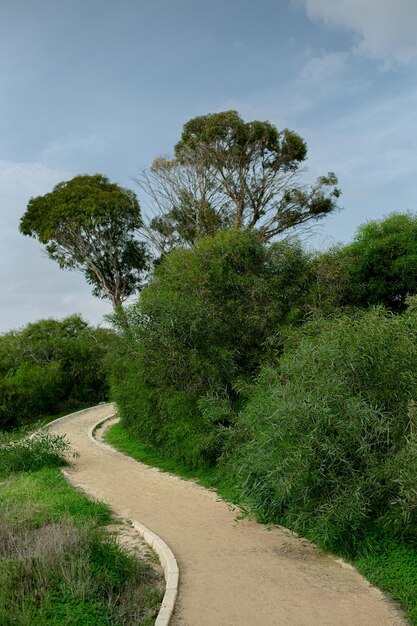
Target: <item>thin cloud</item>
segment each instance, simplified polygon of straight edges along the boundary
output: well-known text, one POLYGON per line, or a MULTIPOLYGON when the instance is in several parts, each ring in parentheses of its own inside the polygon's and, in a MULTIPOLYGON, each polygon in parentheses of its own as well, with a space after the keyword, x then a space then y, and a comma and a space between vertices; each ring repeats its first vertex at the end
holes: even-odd
POLYGON ((39 154, 38 158, 41 163, 64 164, 64 167, 68 165, 73 168, 79 167, 79 163, 87 158, 91 159, 92 157, 101 155, 108 150, 108 142, 105 136, 105 132, 103 130, 101 135, 95 134, 91 134, 80 136, 75 136, 65 137, 62 139, 54 141, 45 146, 39 154))
POLYGON ((326 81, 333 81, 345 73, 348 61, 349 54, 346 52, 332 52, 323 52, 319 55, 311 56, 307 60, 301 70, 298 79, 299 82, 310 85, 319 85, 326 81))
POLYGON ((321 20, 328 25, 337 27, 353 32, 357 39, 356 50, 373 58, 389 62, 408 63, 417 61, 417 41, 416 34, 417 12, 417 2, 412 0, 350 0, 292 0, 297 4, 303 5, 309 18, 313 20, 321 20))

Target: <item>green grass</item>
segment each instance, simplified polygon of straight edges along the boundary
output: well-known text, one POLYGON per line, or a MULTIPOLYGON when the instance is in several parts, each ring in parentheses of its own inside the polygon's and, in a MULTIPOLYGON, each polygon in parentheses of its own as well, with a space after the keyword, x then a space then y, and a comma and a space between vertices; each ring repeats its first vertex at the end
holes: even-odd
POLYGON ((403 606, 413 625, 417 623, 417 553, 416 546, 408 545, 387 537, 383 537, 375 540, 371 543, 371 553, 354 559, 354 564, 361 573, 373 584, 392 597, 403 606))
POLYGON ((0 623, 4 626, 116 626, 129 625, 152 626, 158 612, 163 593, 154 570, 145 562, 134 557, 119 547, 115 537, 106 530, 105 526, 113 521, 110 509, 102 503, 91 500, 69 485, 58 468, 46 467, 41 470, 12 474, 0 483, 0 623))
MULTIPOLYGON (((413 624, 417 625, 417 551, 413 546, 385 537, 366 538, 366 552, 352 561, 355 567, 372 583, 401 604, 413 624)), ((235 504, 239 504, 237 491, 227 483, 227 476, 219 477, 215 469, 203 470, 191 470, 172 459, 161 454, 156 450, 137 441, 123 425, 119 422, 107 430, 104 436, 105 441, 120 451, 137 460, 188 480, 194 480, 205 487, 215 488, 218 494, 224 499, 235 504)))
POLYGON ((236 504, 237 494, 234 490, 219 473, 216 469, 209 468, 191 470, 185 465, 170 457, 165 456, 161 454, 154 448, 147 446, 136 440, 124 426, 119 422, 110 427, 104 434, 104 440, 118 450, 130 456, 136 460, 160 469, 165 472, 171 473, 187 480, 193 480, 206 488, 213 489, 224 499, 236 504))
POLYGON ((110 509, 103 503, 91 500, 80 493, 68 483, 60 471, 52 468, 44 468, 35 472, 24 472, 18 475, 11 476, 0 485, 0 509, 12 524, 22 521, 29 527, 36 527, 48 522, 58 522, 65 518, 69 518, 79 525, 90 523, 100 526, 111 523, 112 518, 110 509))

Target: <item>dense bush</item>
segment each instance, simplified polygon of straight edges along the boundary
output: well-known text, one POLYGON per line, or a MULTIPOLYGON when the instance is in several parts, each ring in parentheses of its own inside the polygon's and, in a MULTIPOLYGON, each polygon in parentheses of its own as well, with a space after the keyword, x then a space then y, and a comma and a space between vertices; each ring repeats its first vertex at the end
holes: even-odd
POLYGON ((0 477, 6 476, 13 473, 23 471, 35 471, 44 467, 57 467, 65 464, 65 454, 69 451, 70 447, 69 443, 64 436, 51 434, 43 431, 39 431, 30 437, 24 432, 17 434, 15 430, 11 435, 7 433, 0 433, 0 477))
MULTIPOLYGON (((129 327, 125 343, 113 371, 113 394, 125 423, 142 441, 158 446, 175 457, 195 467, 213 463, 220 452, 224 434, 233 422, 234 412, 241 402, 238 390, 246 380, 255 374, 279 323, 298 317, 304 305, 309 273, 309 259, 298 244, 286 242, 266 247, 252 233, 230 230, 202 240, 191 250, 178 249, 172 252, 157 269, 154 276, 142 294, 139 302, 127 312, 129 327)), ((122 327, 126 324, 124 318, 118 321, 122 327)))
POLYGON ((49 319, 30 324, 20 331, 13 331, 0 336, 0 428, 9 429, 34 420, 40 417, 104 400, 107 396, 106 370, 104 361, 109 344, 115 340, 113 331, 91 328, 79 315, 73 315, 61 321, 49 319))
POLYGON ((406 298, 417 293, 417 215, 409 213, 401 214, 394 213, 381 220, 368 222, 359 228, 352 243, 346 246, 338 246, 324 253, 316 255, 313 265, 313 271, 316 278, 313 283, 312 296, 312 305, 321 310, 329 311, 341 306, 365 307, 381 304, 396 312, 404 310, 406 298))
POLYGON ((352 555, 372 528, 399 538, 417 538, 417 405, 417 302, 412 301, 409 309, 401 316, 390 314, 381 309, 313 321, 289 335, 286 350, 277 367, 264 367, 250 400, 240 415, 223 460, 225 472, 233 474, 242 499, 265 520, 279 522, 311 537, 325 547, 352 555))

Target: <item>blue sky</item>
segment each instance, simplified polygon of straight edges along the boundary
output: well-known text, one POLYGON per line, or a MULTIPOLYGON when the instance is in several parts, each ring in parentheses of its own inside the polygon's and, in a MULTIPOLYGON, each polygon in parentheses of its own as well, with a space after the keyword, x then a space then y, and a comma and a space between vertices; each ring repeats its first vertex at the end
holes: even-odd
POLYGON ((95 324, 110 307, 92 296, 81 275, 61 271, 46 257, 38 243, 18 234, 16 227, 30 197, 49 192, 54 184, 80 173, 104 172, 113 180, 138 191, 130 178, 157 155, 170 153, 185 121, 197 115, 234 108, 246 119, 264 119, 299 132, 309 143, 308 178, 333 170, 340 177, 342 211, 320 224, 311 245, 323 248, 340 241, 350 241, 358 225, 391 211, 417 210, 416 162, 417 142, 417 2, 413 0, 213 0, 209 3, 198 0, 118 0, 60 0, 0 0, 0 255, 0 332, 45 317, 60 317, 78 311, 95 324))

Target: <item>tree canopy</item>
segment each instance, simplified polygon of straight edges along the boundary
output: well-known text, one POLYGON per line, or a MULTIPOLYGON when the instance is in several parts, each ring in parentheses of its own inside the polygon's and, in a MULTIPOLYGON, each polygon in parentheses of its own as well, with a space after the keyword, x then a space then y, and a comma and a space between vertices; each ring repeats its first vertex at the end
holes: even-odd
POLYGON ((318 178, 311 187, 300 182, 301 169, 307 155, 307 145, 299 135, 287 129, 279 131, 272 123, 259 121, 245 122, 235 110, 196 117, 185 124, 180 141, 176 144, 173 158, 156 159, 150 171, 142 173, 137 180, 150 197, 157 216, 149 226, 161 238, 169 236, 173 245, 178 241, 188 244, 216 229, 231 225, 240 229, 255 230, 263 241, 268 241, 294 227, 323 217, 334 210, 340 193, 335 174, 331 172, 318 178))
POLYGON ((383 305, 394 311, 405 310, 407 297, 417 294, 417 216, 411 213, 393 213, 384 219, 370 221, 359 228, 352 243, 345 246, 337 246, 324 253, 316 255, 314 262, 316 306, 321 309, 333 310, 341 306, 367 307, 374 305, 383 305))
POLYGON ((204 167, 195 162, 184 163, 178 160, 165 157, 156 158, 148 171, 144 168, 135 180, 142 188, 151 200, 153 216, 146 231, 150 242, 161 255, 178 246, 193 246, 201 237, 214 234, 221 229, 230 227, 232 222, 228 202, 217 193, 215 182, 210 172, 204 167))
POLYGON ((147 270, 148 256, 145 245, 136 238, 136 233, 143 223, 138 201, 134 192, 109 181, 107 177, 101 174, 77 176, 70 181, 58 183, 49 194, 30 199, 27 209, 20 222, 20 230, 23 234, 36 238, 45 245, 49 257, 58 262, 62 269, 73 269, 81 272, 92 286, 94 295, 109 299, 115 307, 121 305, 125 300, 142 286, 143 273, 147 270))
POLYGON ((0 335, 0 429, 9 429, 43 417, 107 399, 108 389, 106 377, 106 363, 107 353, 111 345, 117 341, 117 336, 110 329, 90 327, 79 315, 72 315, 62 320, 46 319, 29 324, 22 329, 0 335))
POLYGON ((383 304, 394 310, 401 310, 405 308, 406 297, 417 293, 417 217, 411 213, 393 214, 381 220, 370 221, 359 228, 352 244, 347 247, 346 253, 349 259, 349 273, 356 305, 367 306, 375 304, 383 304))

